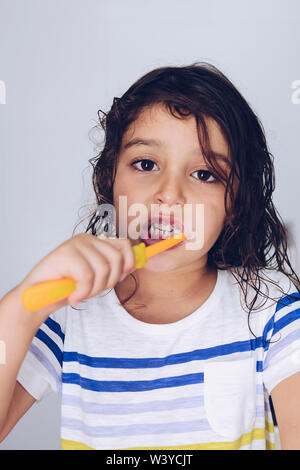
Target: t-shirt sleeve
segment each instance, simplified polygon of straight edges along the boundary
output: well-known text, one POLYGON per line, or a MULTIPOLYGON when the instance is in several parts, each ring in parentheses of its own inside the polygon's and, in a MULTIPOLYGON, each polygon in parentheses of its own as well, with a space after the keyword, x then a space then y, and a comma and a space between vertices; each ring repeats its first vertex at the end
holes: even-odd
POLYGON ((33 339, 30 347, 25 357, 17 376, 17 380, 38 402, 51 392, 61 393, 62 369, 62 360, 65 334, 66 312, 66 307, 63 307, 50 315, 44 323, 40 327, 33 339))
POLYGON ((263 380, 269 395, 275 386, 283 380, 300 371, 300 295, 296 287, 288 277, 282 273, 277 273, 276 280, 284 292, 283 295, 279 289, 274 290, 277 294, 276 301, 268 313, 264 326, 263 333, 264 346, 263 369, 263 380))

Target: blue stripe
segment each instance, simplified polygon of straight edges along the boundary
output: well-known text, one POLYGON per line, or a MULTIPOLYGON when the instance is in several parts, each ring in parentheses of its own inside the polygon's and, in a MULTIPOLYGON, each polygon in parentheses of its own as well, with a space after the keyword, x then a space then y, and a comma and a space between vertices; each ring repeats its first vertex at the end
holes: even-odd
MULTIPOLYGON (((280 352, 284 349, 288 347, 293 348, 299 340, 300 338, 300 328, 296 328, 298 329, 294 330, 279 341, 275 343, 272 347, 267 353, 265 357, 263 369, 265 370, 268 366, 270 361, 280 352)), ((294 352, 296 352, 295 349, 294 352)))
POLYGON ((56 383, 57 391, 60 395, 61 393, 61 377, 58 373, 52 361, 50 361, 48 357, 45 354, 36 344, 32 343, 29 349, 29 350, 36 358, 45 368, 48 372, 54 379, 56 383))
POLYGON ((274 334, 275 334, 283 328, 294 321, 300 318, 300 308, 297 309, 288 313, 288 314, 284 316, 276 322, 275 322, 273 335, 274 334))
POLYGON ((45 344, 54 355, 58 361, 61 367, 62 365, 62 352, 60 348, 58 346, 43 330, 39 329, 36 334, 35 337, 37 338, 45 344))
POLYGON ((82 377, 78 374, 72 373, 62 373, 62 383, 79 385, 82 388, 88 390, 106 392, 130 392, 145 391, 157 389, 175 387, 203 383, 204 375, 203 373, 188 374, 180 376, 168 377, 154 380, 134 381, 99 381, 82 377))
MULTIPOLYGON (((267 338, 268 333, 275 328, 275 316, 278 311, 287 306, 299 300, 300 298, 300 293, 296 292, 292 294, 284 297, 277 302, 277 304, 275 312, 269 320, 265 326, 262 337, 264 341, 268 341, 267 338), (292 298, 291 295, 292 295, 297 298, 292 298)), ((265 351, 269 349, 269 343, 267 343, 265 347, 265 351)), ((278 331, 284 326, 280 327, 280 323, 279 324, 279 326, 276 331, 278 331)), ((294 312, 290 312, 285 316, 287 317, 293 313, 294 312)), ((273 331, 271 337, 272 337, 275 332, 275 331, 273 331)), ((295 321, 293 320, 297 318, 292 318, 294 319, 290 321, 295 321)), ((281 321, 282 320, 278 320, 279 322, 281 321)), ((300 309, 296 309, 296 311, 298 310, 300 309)), ((285 323, 288 324, 289 322, 285 323)))
POLYGON ((90 367, 103 368, 120 368, 133 369, 144 368, 154 368, 189 362, 195 360, 204 360, 235 353, 238 352, 250 351, 263 346, 261 338, 236 342, 208 348, 195 350, 190 352, 174 354, 161 358, 122 358, 100 357, 95 357, 89 356, 75 352, 64 352, 64 362, 76 362, 90 367))
POLYGON ((118 415, 124 415, 136 413, 141 413, 161 411, 175 410, 199 407, 204 407, 204 399, 203 395, 190 396, 186 397, 171 399, 146 401, 139 403, 133 402, 135 403, 103 403, 89 402, 85 401, 79 396, 64 394, 63 393, 61 402, 63 406, 79 407, 83 412, 91 414, 118 415))
POLYGON ((295 292, 291 294, 289 294, 281 299, 277 302, 276 312, 285 307, 299 300, 300 300, 300 294, 299 292, 295 292))
POLYGON ((45 323, 49 328, 61 338, 64 343, 65 334, 62 332, 60 324, 49 317, 48 317, 45 323))
POLYGON ((147 435, 169 434, 169 435, 181 433, 187 433, 212 430, 211 429, 207 419, 198 419, 191 421, 175 421, 163 423, 139 423, 131 424, 92 426, 78 419, 62 416, 61 421, 61 427, 81 431, 83 434, 97 438, 111 438, 109 442, 117 442, 112 440, 112 437, 116 439, 122 437, 147 435))
MULTIPOLYGON (((62 407, 77 407, 86 414, 121 415, 126 415, 136 413, 150 413, 162 411, 185 409, 191 408, 204 407, 204 394, 200 395, 196 389, 196 396, 186 396, 179 398, 168 398, 160 400, 154 400, 144 401, 139 403, 135 401, 131 403, 123 401, 119 403, 103 403, 100 399, 99 403, 92 401, 84 401, 81 396, 74 395, 63 393, 61 400, 62 407)), ((256 391, 257 395, 264 395, 263 384, 260 383, 256 385, 256 391)), ((257 405, 257 416, 264 415, 261 412, 261 407, 263 411, 265 407, 257 405)), ((260 398, 263 400, 263 396, 260 398)))

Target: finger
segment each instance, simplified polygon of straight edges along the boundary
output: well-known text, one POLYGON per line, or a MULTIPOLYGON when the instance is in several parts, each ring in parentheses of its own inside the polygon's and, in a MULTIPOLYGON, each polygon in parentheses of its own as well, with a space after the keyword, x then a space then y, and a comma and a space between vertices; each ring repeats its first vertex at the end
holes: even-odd
POLYGON ((93 286, 89 295, 90 298, 96 295, 101 291, 114 287, 117 283, 122 273, 123 264, 124 264, 122 252, 107 243, 99 244, 96 245, 87 241, 82 244, 78 248, 89 262, 93 269, 95 274, 93 286), (108 275, 103 278, 103 265, 107 266, 109 271, 108 275))
MULTIPOLYGON (((106 237, 105 240, 113 246, 117 248, 122 251, 124 258, 124 260, 123 273, 127 273, 131 272, 136 269, 135 268, 135 255, 133 249, 133 248, 129 239, 122 239, 111 237, 106 237)), ((103 240, 104 239, 100 236, 101 237, 95 237, 101 240, 103 240)))
MULTIPOLYGON (((72 264, 68 256, 67 262, 69 263, 69 274, 72 278, 76 280, 76 288, 74 292, 69 296, 68 300, 70 305, 74 305, 83 300, 89 297, 92 291, 94 285, 95 279, 95 272, 93 267, 87 258, 76 247, 73 248, 72 264)), ((104 286, 105 285, 109 276, 110 270, 110 266, 105 262, 104 258, 99 265, 98 270, 104 286)))

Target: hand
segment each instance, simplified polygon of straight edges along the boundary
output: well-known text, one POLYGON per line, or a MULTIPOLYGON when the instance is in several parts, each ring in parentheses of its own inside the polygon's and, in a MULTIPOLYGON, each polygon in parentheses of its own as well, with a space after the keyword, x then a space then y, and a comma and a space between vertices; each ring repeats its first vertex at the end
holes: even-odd
POLYGON ((70 277, 76 280, 76 290, 71 293, 69 297, 42 309, 43 313, 47 315, 60 308, 66 305, 74 305, 86 299, 93 297, 102 291, 114 287, 120 279, 121 275, 126 275, 135 270, 135 255, 129 240, 110 237, 98 237, 88 234, 79 234, 61 244, 40 261, 29 273, 19 286, 22 291, 35 284, 45 281, 66 277, 70 277))

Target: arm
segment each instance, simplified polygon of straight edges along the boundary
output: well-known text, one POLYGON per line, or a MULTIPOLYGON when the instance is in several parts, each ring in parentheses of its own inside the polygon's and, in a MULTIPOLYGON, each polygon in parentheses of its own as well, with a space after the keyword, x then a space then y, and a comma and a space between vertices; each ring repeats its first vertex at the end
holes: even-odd
POLYGON ((3 429, 13 417, 14 424, 27 411, 30 400, 24 398, 26 395, 20 392, 20 385, 16 386, 16 380, 18 373, 28 349, 36 332, 47 316, 38 313, 33 314, 24 310, 20 301, 21 295, 19 285, 3 297, 0 302, 0 338, 2 346, 5 350, 5 360, 0 365, 0 434, 2 434, 3 429), (17 415, 18 419, 14 421, 17 415), (16 402, 20 399, 20 403, 16 402))
POLYGON ((17 423, 28 410, 35 402, 35 398, 30 395, 18 382, 16 382, 11 402, 7 413, 6 420, 3 427, 2 431, 0 433, 0 443, 4 440, 17 423))
MULTIPOLYGON (((15 383, 27 352, 37 332, 43 325, 49 315, 65 306, 93 297, 104 290, 114 287, 120 278, 122 272, 127 273, 135 268, 135 260, 134 253, 129 240, 111 239, 101 240, 90 234, 81 234, 71 238, 52 251, 37 264, 20 284, 5 295, 0 301, 0 347, 5 350, 5 361, 0 350, 0 434, 4 434, 6 429, 11 429, 18 420, 32 404, 32 399, 15 383), (50 279, 59 279, 65 277, 70 277, 76 280, 77 285, 75 291, 67 298, 63 299, 33 313, 25 310, 22 305, 21 300, 22 293, 25 288, 50 279)), ((61 358, 53 357, 56 372, 61 372, 61 358)), ((59 343, 63 342, 63 333, 56 336, 59 343)), ((51 377, 51 381, 56 380, 57 376, 51 377)), ((42 386, 48 385, 47 379, 42 386)), ((43 367, 39 361, 35 364, 43 367)))
POLYGON ((300 450, 300 371, 279 382, 274 388, 271 393, 273 403, 279 430, 281 446, 282 450, 300 450))

